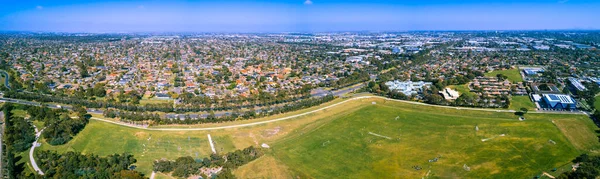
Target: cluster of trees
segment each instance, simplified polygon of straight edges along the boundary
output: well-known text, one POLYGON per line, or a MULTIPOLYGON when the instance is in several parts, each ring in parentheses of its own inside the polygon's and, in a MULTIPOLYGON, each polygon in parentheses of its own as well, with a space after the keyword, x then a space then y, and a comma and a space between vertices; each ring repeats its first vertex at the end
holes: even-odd
POLYGON ((35 140, 34 128, 28 121, 21 117, 14 116, 11 111, 16 107, 9 103, 5 103, 2 110, 4 114, 5 120, 5 125, 6 125, 3 136, 4 138, 4 156, 5 162, 3 167, 6 169, 5 175, 10 179, 15 178, 22 178, 26 177, 23 171, 25 170, 25 163, 17 164, 22 157, 18 156, 18 153, 23 152, 30 148, 35 140))
POLYGON ((60 109, 51 109, 46 107, 26 106, 27 110, 30 115, 32 120, 36 120, 44 122, 45 129, 42 133, 42 137, 51 145, 60 145, 64 144, 68 142, 82 130, 83 130, 89 121, 90 116, 84 108, 80 106, 74 106, 73 109, 78 116, 75 118, 71 118, 68 111, 60 109))
POLYGON ((596 178, 600 177, 600 156, 590 156, 586 154, 582 154, 575 159, 574 158, 573 163, 578 163, 579 167, 574 171, 570 170, 560 175, 558 178, 566 178, 570 179, 589 178, 589 179, 596 178))
POLYGON ((82 154, 74 152, 68 152, 60 154, 54 151, 36 151, 35 156, 39 162, 39 166, 45 173, 44 177, 51 178, 117 178, 140 179, 146 178, 144 175, 131 169, 136 167, 132 165, 137 162, 133 155, 125 154, 116 154, 102 157, 92 154, 82 154))
POLYGON ((218 99, 206 96, 197 96, 191 93, 186 92, 181 94, 177 97, 184 105, 178 109, 189 111, 196 111, 199 109, 228 109, 234 107, 244 108, 258 106, 258 107, 272 105, 287 103, 303 99, 310 98, 310 90, 299 89, 301 90, 299 94, 289 94, 285 91, 280 91, 275 95, 265 92, 260 91, 257 95, 253 95, 248 97, 243 97, 227 99, 218 99))
POLYGON ((337 76, 341 78, 339 80, 330 82, 331 83, 325 84, 327 85, 334 88, 342 88, 350 86, 356 84, 365 82, 369 80, 370 80, 370 76, 368 72, 364 71, 359 71, 361 72, 355 72, 351 74, 345 74, 339 75, 337 76))
POLYGON ((171 124, 191 124, 210 123, 232 121, 243 119, 249 119, 288 112, 315 106, 335 99, 334 95, 328 95, 321 98, 311 98, 299 101, 291 104, 287 104, 283 106, 274 108, 270 110, 259 113, 253 110, 241 112, 236 108, 231 114, 218 117, 212 112, 204 117, 205 118, 194 119, 189 115, 184 116, 183 120, 179 120, 179 118, 173 118, 173 119, 160 116, 156 113, 144 112, 123 111, 112 109, 108 109, 104 111, 103 116, 111 118, 120 118, 121 121, 126 121, 138 124, 154 124, 158 125, 171 124))
MULTIPOLYGON (((204 167, 210 168, 215 167, 223 167, 220 173, 218 173, 216 178, 234 178, 231 171, 258 158, 264 154, 259 148, 250 147, 225 154, 226 155, 211 154, 210 158, 195 159, 190 156, 182 157, 177 158, 175 161, 165 160, 158 160, 154 162, 154 171, 165 173, 173 172, 170 174, 173 176, 186 178, 192 175, 196 175, 200 174, 200 169, 204 167)), ((208 178, 206 175, 202 174, 202 178, 208 178)))
POLYGON ((105 84, 103 83, 98 83, 93 86, 95 87, 90 87, 86 89, 80 86, 77 90, 74 91, 74 96, 80 98, 86 98, 101 97, 105 97, 106 95, 105 84))
MULTIPOLYGON (((453 101, 446 101, 439 92, 449 85, 463 85, 479 76, 485 75, 481 72, 468 69, 463 69, 466 71, 466 75, 455 75, 452 77, 444 80, 434 79, 428 79, 426 74, 426 81, 430 81, 433 85, 429 88, 423 90, 421 99, 425 102, 431 104, 472 107, 489 107, 496 108, 500 107, 507 108, 510 104, 509 96, 502 95, 494 97, 478 96, 466 94, 462 94, 459 98, 453 101)), ((366 89, 369 92, 395 99, 408 100, 415 99, 416 96, 408 96, 400 92, 389 89, 385 82, 386 80, 381 80, 377 83, 372 81, 367 84, 366 89)), ((507 78, 504 76, 498 76, 498 78, 507 78)), ((416 77, 413 81, 417 81, 416 77)))

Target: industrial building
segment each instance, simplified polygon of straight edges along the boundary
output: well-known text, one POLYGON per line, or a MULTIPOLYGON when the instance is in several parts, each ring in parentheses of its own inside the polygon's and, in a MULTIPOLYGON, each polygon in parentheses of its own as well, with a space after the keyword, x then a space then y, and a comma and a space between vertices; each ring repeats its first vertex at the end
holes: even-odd
POLYGON ((539 74, 537 73, 541 73, 545 71, 541 68, 525 68, 524 70, 523 68, 523 73, 528 76, 533 76, 539 74))
POLYGON ((579 91, 585 91, 586 89, 586 88, 578 79, 571 77, 568 78, 568 79, 571 85, 572 86, 579 91))
POLYGON ((542 99, 544 103, 546 108, 555 109, 576 109, 576 101, 571 96, 559 94, 543 94, 543 98, 542 99))

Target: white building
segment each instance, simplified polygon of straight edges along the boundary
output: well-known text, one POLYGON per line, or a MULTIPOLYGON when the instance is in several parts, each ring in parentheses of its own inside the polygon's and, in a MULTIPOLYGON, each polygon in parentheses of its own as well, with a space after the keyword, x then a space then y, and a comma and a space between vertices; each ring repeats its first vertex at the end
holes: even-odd
POLYGON ((449 88, 445 88, 445 89, 439 92, 440 93, 441 93, 443 97, 447 100, 455 100, 460 96, 459 92, 456 91, 449 88))
POLYGON ((417 94, 420 92, 422 92, 422 88, 425 87, 432 85, 432 83, 430 82, 426 82, 420 81, 416 82, 408 81, 400 81, 396 80, 394 81, 389 81, 385 83, 386 87, 387 85, 391 91, 398 91, 403 93, 408 96, 413 94, 417 94))

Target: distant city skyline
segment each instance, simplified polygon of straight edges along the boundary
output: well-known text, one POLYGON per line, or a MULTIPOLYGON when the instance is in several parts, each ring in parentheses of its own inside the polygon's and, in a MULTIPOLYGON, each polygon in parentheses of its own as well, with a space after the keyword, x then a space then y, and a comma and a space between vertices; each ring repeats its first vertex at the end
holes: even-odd
POLYGON ((330 0, 305 0, 255 1, 112 1, 91 0, 75 1, 70 0, 56 1, 26 1, 10 2, 0 8, 0 31, 79 32, 290 32, 362 31, 404 31, 427 30, 593 30, 600 29, 600 1, 586 0, 512 0, 506 1, 492 0, 483 2, 472 0, 436 0, 423 2, 417 1, 356 0, 352 1, 330 0))

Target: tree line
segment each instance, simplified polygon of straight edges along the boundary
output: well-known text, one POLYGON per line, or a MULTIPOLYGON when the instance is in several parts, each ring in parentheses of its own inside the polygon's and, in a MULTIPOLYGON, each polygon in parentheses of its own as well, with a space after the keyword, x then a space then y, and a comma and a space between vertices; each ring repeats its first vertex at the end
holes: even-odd
POLYGON ((254 110, 250 110, 243 112, 234 109, 230 114, 217 117, 212 111, 204 117, 193 118, 189 115, 183 115, 183 121, 179 117, 175 118, 167 118, 166 116, 162 116, 157 113, 125 111, 114 109, 108 109, 103 112, 104 117, 113 118, 118 118, 122 121, 138 124, 163 125, 168 124, 194 124, 211 123, 232 121, 239 120, 245 120, 288 112, 316 106, 333 100, 336 97, 332 95, 328 95, 320 98, 311 98, 299 101, 295 103, 285 105, 280 107, 272 108, 271 110, 258 113, 254 110))
MULTIPOLYGON (((91 108, 113 108, 126 111, 147 112, 183 113, 188 112, 224 111, 245 108, 250 108, 267 106, 288 103, 298 100, 305 99, 309 97, 307 94, 297 98, 281 100, 266 100, 259 103, 252 103, 244 105, 216 105, 219 104, 226 104, 224 103, 206 104, 203 106, 215 106, 213 107, 201 107, 201 105, 190 105, 175 107, 171 104, 167 103, 153 104, 139 105, 115 102, 97 101, 93 101, 84 99, 62 96, 54 96, 35 93, 31 93, 11 91, 5 92, 5 97, 32 101, 45 102, 50 102, 73 105, 79 105, 91 108)), ((230 104, 236 104, 235 102, 230 104)))
POLYGON ((133 164, 137 161, 132 154, 116 154, 103 157, 92 154, 82 154, 74 152, 67 152, 60 154, 54 151, 37 151, 35 155, 39 162, 39 166, 44 172, 46 178, 117 178, 140 179, 147 178, 142 174, 132 169, 136 168, 133 164))
POLYGON ((75 118, 71 118, 68 111, 61 109, 51 109, 46 107, 30 106, 25 106, 26 110, 31 117, 31 120, 36 120, 44 123, 44 131, 42 132, 42 136, 49 144, 54 145, 61 145, 66 143, 79 133, 88 124, 90 116, 84 108, 80 106, 74 106, 73 110, 74 110, 77 115, 75 118))
POLYGON ((231 172, 235 169, 252 161, 264 155, 260 148, 256 148, 251 146, 242 150, 238 150, 221 155, 215 154, 211 154, 209 159, 206 157, 202 159, 195 159, 190 156, 180 157, 173 161, 171 160, 158 160, 154 161, 153 170, 158 172, 167 173, 172 172, 171 175, 177 177, 181 177, 186 178, 193 175, 200 175, 204 178, 209 178, 205 174, 201 174, 200 169, 203 168, 207 168, 222 167, 222 170, 216 174, 218 176, 212 178, 235 178, 231 172))
POLYGON ((25 162, 17 164, 22 158, 19 153, 27 151, 32 145, 35 140, 35 132, 33 127, 31 123, 22 117, 15 116, 12 112, 12 110, 18 107, 10 103, 5 103, 2 110, 4 114, 5 120, 5 128, 3 136, 4 138, 4 147, 3 153, 5 161, 3 166, 7 171, 2 173, 10 179, 17 178, 27 178, 32 176, 26 176, 25 171, 25 162))
POLYGON ((600 177, 600 156, 591 156, 586 154, 582 154, 575 159, 574 158, 573 163, 578 164, 578 166, 576 170, 570 170, 566 172, 561 174, 558 178, 561 179, 574 179, 587 178, 589 179, 596 178, 600 177))

